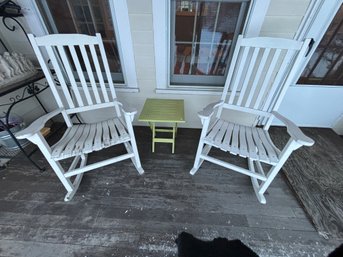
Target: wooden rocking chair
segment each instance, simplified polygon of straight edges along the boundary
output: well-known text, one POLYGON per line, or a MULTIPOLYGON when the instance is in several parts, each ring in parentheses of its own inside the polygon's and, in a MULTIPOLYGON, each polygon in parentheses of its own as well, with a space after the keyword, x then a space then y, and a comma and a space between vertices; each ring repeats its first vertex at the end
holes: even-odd
POLYGON ((265 204, 266 200, 264 194, 277 174, 292 152, 302 146, 310 146, 314 144, 313 140, 303 134, 301 130, 292 122, 276 112, 289 86, 300 72, 299 64, 308 51, 310 40, 299 42, 294 40, 270 38, 245 38, 239 36, 230 67, 227 80, 222 94, 221 101, 210 104, 198 114, 203 125, 195 160, 194 165, 190 172, 193 176, 205 160, 251 177, 253 187, 259 202, 265 204), (273 143, 269 135, 268 130, 274 118, 279 119, 287 128, 290 138, 285 147, 280 151, 273 143), (212 146, 232 154, 247 158, 248 162, 248 169, 228 163, 208 155, 212 146), (240 114, 245 113, 250 117, 250 124, 231 122, 228 110, 232 113, 240 114), (265 173, 261 163, 267 163, 270 167, 269 171, 265 173), (216 116, 212 117, 216 110, 216 116))
POLYGON ((37 145, 68 192, 65 197, 65 201, 71 200, 79 186, 84 172, 127 159, 131 159, 139 174, 143 174, 133 129, 132 122, 136 111, 124 109, 123 105, 117 101, 114 86, 100 33, 92 36, 77 34, 56 34, 38 37, 28 34, 30 41, 59 108, 39 118, 28 127, 15 135, 19 139, 26 138, 37 145), (46 122, 61 113, 68 128, 61 139, 54 146, 49 146, 45 139, 40 132, 46 122), (105 108, 113 111, 113 118, 102 122, 87 124, 72 124, 71 115, 105 108), (87 155, 92 152, 123 143, 128 153, 87 165, 87 155), (61 87, 58 87, 48 66, 42 55, 42 49, 46 50, 61 87), (58 161, 74 157, 69 170, 65 171, 58 161), (84 65, 90 84, 89 86, 86 82, 84 71, 81 66, 84 65), (109 93, 106 88, 102 68, 106 75, 109 93), (77 74, 80 82, 79 87, 74 74, 77 74), (80 167, 76 167, 80 160, 80 167), (72 58, 67 58, 68 53, 72 58), (96 83, 97 78, 100 88, 96 83), (88 47, 90 53, 86 52, 88 47), (75 177, 73 182, 70 180, 75 177))

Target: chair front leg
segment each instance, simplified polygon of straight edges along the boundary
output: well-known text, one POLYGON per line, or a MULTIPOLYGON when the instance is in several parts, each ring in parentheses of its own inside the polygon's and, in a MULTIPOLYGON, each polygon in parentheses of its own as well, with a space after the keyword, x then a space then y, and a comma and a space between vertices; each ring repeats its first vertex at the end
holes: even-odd
POLYGON ((65 188, 68 192, 72 192, 74 189, 74 187, 69 178, 64 177, 64 170, 60 164, 56 161, 51 158, 51 149, 45 139, 41 134, 42 133, 37 133, 28 138, 31 142, 37 145, 50 165, 65 188))
MULTIPOLYGON (((143 174, 144 172, 144 171, 141 164, 139 155, 136 142, 132 124, 133 117, 131 116, 134 116, 126 113, 124 113, 125 120, 126 124, 130 137, 132 151, 134 154, 134 158, 132 158, 133 163, 135 166, 139 174, 143 174)), ((129 148, 127 147, 129 146, 125 145, 127 149, 129 148)))
POLYGON ((270 169, 266 176, 267 180, 261 183, 258 193, 261 195, 263 195, 270 185, 280 170, 291 154, 292 152, 302 146, 302 145, 298 143, 294 140, 291 137, 288 142, 282 151, 280 155, 280 158, 278 163, 270 169))
MULTIPOLYGON (((203 126, 197 150, 193 167, 190 171, 190 174, 193 175, 197 172, 201 165, 203 161, 202 159, 201 161, 201 155, 203 151, 204 145, 205 145, 204 140, 207 133, 208 127, 209 127, 210 117, 206 118, 202 118, 202 122, 203 126)), ((207 152, 210 150, 209 148, 207 152)))

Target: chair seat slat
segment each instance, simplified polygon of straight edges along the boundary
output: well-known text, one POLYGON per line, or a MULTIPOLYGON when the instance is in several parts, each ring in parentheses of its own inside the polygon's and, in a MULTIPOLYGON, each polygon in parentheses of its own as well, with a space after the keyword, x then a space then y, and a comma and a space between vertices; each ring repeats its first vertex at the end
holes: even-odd
POLYGON ((62 156, 65 157, 69 157, 73 156, 75 147, 79 139, 82 135, 83 134, 84 126, 76 126, 76 131, 74 135, 69 141, 62 153, 62 156))
POLYGON ((96 131, 96 124, 90 124, 90 130, 87 138, 85 142, 85 146, 83 151, 86 153, 89 153, 93 151, 93 144, 96 131))
POLYGON ((222 142, 225 134, 227 130, 228 124, 229 126, 228 122, 223 122, 222 125, 219 130, 216 136, 215 135, 214 141, 216 145, 220 145, 222 142))
POLYGON ((101 124, 103 129, 103 147, 108 147, 110 146, 110 142, 109 129, 107 121, 103 121, 101 124))
POLYGON ((205 137, 209 140, 213 140, 216 135, 218 132, 223 123, 223 121, 222 120, 218 120, 214 125, 212 129, 209 133, 207 137, 205 137))
POLYGON ((252 129, 253 138, 258 151, 258 155, 260 160, 266 162, 270 161, 269 160, 267 156, 266 152, 264 148, 258 133, 256 129, 252 129))
POLYGON ((86 154, 93 151, 97 151, 110 146, 121 143, 129 141, 130 139, 129 135, 126 131, 124 126, 118 118, 105 121, 91 124, 85 124, 75 125, 70 129, 66 130, 64 137, 51 148, 53 153, 52 157, 59 160, 82 154, 86 154))
POLYGON ((234 126, 232 137, 232 143, 231 147, 230 152, 234 154, 239 154, 239 138, 238 140, 239 134, 239 126, 240 125, 236 124, 234 126))
POLYGON ((246 127, 246 136, 248 145, 249 155, 252 159, 258 159, 256 148, 256 144, 255 146, 252 136, 252 128, 250 127, 246 127))
POLYGON ((262 129, 258 128, 257 130, 259 134, 263 144, 267 152, 267 154, 269 158, 272 163, 276 163, 278 162, 278 158, 276 153, 267 137, 267 136, 264 134, 268 132, 262 129))
POLYGON ((113 120, 108 120, 108 123, 111 135, 111 143, 114 142, 118 141, 119 139, 118 133, 113 120))
POLYGON ((233 123, 229 123, 225 136, 221 145, 220 148, 224 150, 225 151, 230 151, 230 145, 232 134, 233 129, 234 125, 233 123))
POLYGON ((232 123, 222 120, 218 120, 213 128, 211 137, 207 136, 204 140, 206 144, 219 148, 225 151, 230 151, 230 153, 244 157, 248 157, 254 160, 261 161, 266 163, 273 164, 277 163, 279 159, 279 151, 273 143, 270 138, 268 132, 263 130, 259 128, 246 126, 232 123))
POLYGON ((126 130, 123 125, 119 119, 114 119, 114 122, 118 130, 119 134, 119 136, 120 140, 124 140, 127 136, 127 134, 126 130))
POLYGON ((248 155, 248 150, 246 136, 246 126, 239 125, 239 155, 243 157, 247 157, 248 155))
POLYGON ((84 148, 85 142, 89 134, 90 129, 90 125, 89 124, 85 124, 87 125, 84 125, 84 129, 82 135, 77 142, 75 146, 74 153, 75 155, 76 153, 76 155, 81 153, 83 148, 84 148))
POLYGON ((60 155, 71 138, 75 135, 77 129, 74 125, 73 127, 67 129, 60 141, 53 146, 52 149, 52 157, 56 157, 60 155))
POLYGON ((103 148, 102 143, 103 127, 101 122, 100 122, 96 124, 96 132, 94 140, 93 150, 97 151, 102 149, 103 148))

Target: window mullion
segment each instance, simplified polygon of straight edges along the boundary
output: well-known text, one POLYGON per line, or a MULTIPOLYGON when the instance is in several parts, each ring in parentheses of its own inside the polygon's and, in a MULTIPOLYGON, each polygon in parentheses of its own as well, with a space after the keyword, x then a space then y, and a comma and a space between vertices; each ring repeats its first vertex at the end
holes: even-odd
POLYGON ((98 26, 96 22, 94 14, 92 2, 91 4, 90 0, 87 0, 88 4, 88 7, 90 12, 93 25, 96 32, 98 32, 99 31, 98 26))
MULTIPOLYGON (((240 31, 241 25, 242 27, 244 13, 247 7, 247 6, 246 2, 242 2, 237 21, 236 27, 235 29, 233 38, 230 45, 228 56, 228 60, 231 61, 234 50, 233 44, 236 42, 240 31)), ((225 71, 225 77, 226 77, 228 72, 229 62, 228 64, 225 71)))
POLYGON ((194 19, 193 27, 192 44, 192 50, 191 54, 190 67, 188 73, 191 74, 193 65, 194 65, 195 56, 196 46, 196 39, 197 41, 196 33, 197 19, 199 8, 199 2, 196 2, 196 9, 194 19))
POLYGON ((213 31, 212 36, 211 44, 209 53, 208 58, 206 73, 207 75, 209 72, 209 70, 210 62, 209 62, 211 58, 211 54, 213 50, 213 47, 215 35, 217 28, 218 19, 220 10, 221 2, 219 2, 217 6, 217 10, 216 15, 214 27, 213 31))

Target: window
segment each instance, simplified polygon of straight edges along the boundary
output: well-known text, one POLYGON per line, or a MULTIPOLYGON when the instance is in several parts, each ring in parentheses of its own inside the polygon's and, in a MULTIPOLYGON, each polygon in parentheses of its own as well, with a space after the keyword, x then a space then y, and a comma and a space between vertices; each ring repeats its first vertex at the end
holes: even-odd
POLYGON ((101 33, 112 75, 112 79, 117 87, 121 87, 125 86, 125 91, 137 92, 137 76, 134 63, 134 58, 132 41, 130 29, 128 12, 126 0, 35 0, 37 12, 41 19, 43 27, 46 33, 79 33, 93 35, 96 33, 101 33), (126 47, 119 47, 124 45, 126 47))
POLYGON ((162 93, 217 94, 225 83, 226 78, 236 39, 240 33, 248 37, 258 36, 271 0, 195 0, 191 1, 179 0, 152 0, 153 13, 154 41, 157 93, 162 93))
POLYGON ((249 4, 248 0, 234 1, 189 1, 173 0, 171 2, 170 57, 170 85, 188 85, 223 86, 224 84, 235 42, 238 36, 242 31, 249 4))
POLYGON ((343 72, 342 74, 343 66, 343 5, 341 5, 336 15, 332 21, 329 27, 314 53, 308 63, 297 84, 325 85, 343 85, 343 72))

